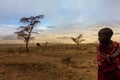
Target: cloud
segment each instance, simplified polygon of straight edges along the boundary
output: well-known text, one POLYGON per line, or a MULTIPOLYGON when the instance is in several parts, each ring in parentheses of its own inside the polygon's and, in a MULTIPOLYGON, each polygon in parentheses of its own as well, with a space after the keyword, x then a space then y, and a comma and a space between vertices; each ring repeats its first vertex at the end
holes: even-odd
POLYGON ((83 24, 84 25, 94 24, 102 21, 102 22, 116 21, 120 21, 120 15, 119 17, 120 12, 119 7, 120 9, 120 4, 119 6, 120 1, 118 0, 63 0, 65 1, 61 0, 33 0, 35 1, 29 0, 0 0, 1 5, 0 6, 0 13, 1 11, 0 18, 0 31, 1 35, 2 33, 7 34, 7 32, 5 33, 4 33, 4 29, 6 31, 7 30, 9 35, 9 33, 14 33, 14 27, 17 28, 15 27, 22 24, 19 24, 19 20, 21 17, 25 17, 34 16, 42 14, 45 15, 44 19, 41 20, 41 24, 37 27, 41 30, 46 31, 48 30, 52 32, 58 32, 69 33, 69 32, 73 33, 76 32, 71 30, 77 30, 78 33, 80 29, 76 29, 74 24, 77 24, 78 27, 82 28, 83 24), (54 26, 56 27, 51 28, 47 27, 50 25, 54 26), (9 26, 8 28, 8 25, 15 25, 15 26, 9 26), (1 24, 5 24, 5 26, 1 25, 1 24), (71 25, 74 25, 72 28, 71 25), (65 30, 69 30, 70 31, 65 31, 65 30), (38 27, 40 26, 42 26, 42 27, 38 27))
MULTIPOLYGON (((60 0, 54 0, 50 1, 46 0, 34 0, 36 1, 28 0, 3 0, 5 1, 0 1, 1 5, 0 6, 1 13, 0 18, 0 22, 6 21, 10 23, 12 19, 13 22, 18 22, 18 20, 22 17, 27 16, 29 16, 43 14, 45 15, 46 24, 47 23, 55 25, 61 25, 75 23, 82 23, 86 24, 88 23, 92 23, 96 21, 104 19, 107 14, 105 10, 104 9, 103 11, 104 7, 109 8, 109 5, 105 5, 110 1, 100 0, 75 0, 77 1, 71 0, 64 0, 66 1, 60 0), (15 21, 16 19, 17 21, 15 21)), ((106 8, 107 12, 109 9, 107 10, 106 8)), ((116 6, 119 7, 120 7, 120 6, 116 6)))
POLYGON ((14 33, 16 30, 16 25, 0 25, 0 33, 1 35, 0 36, 4 36, 14 34, 14 33))

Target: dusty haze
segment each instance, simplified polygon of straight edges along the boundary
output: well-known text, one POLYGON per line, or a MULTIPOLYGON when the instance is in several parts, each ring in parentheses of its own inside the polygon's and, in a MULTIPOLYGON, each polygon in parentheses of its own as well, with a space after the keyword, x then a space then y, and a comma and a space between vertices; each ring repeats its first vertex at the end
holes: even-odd
MULTIPOLYGON (((45 31, 41 32, 38 33, 40 34, 32 34, 34 35, 31 35, 35 37, 33 41, 30 42, 33 43, 37 43, 35 42, 43 43, 47 42, 52 43, 66 43, 71 44, 71 43, 73 44, 74 43, 71 38, 72 37, 76 37, 80 34, 81 34, 84 36, 81 38, 86 40, 81 43, 96 43, 98 42, 98 38, 97 34, 100 29, 103 28, 103 27, 93 27, 83 28, 85 27, 80 28, 79 25, 77 28, 77 26, 73 28, 72 27, 68 28, 63 28, 65 29, 61 28, 58 28, 45 31)), ((12 43, 16 43, 14 44, 19 43, 25 43, 21 40, 18 40, 15 35, 11 36, 5 36, 2 40, 1 38, 0 43, 9 43, 7 44, 12 43)), ((120 36, 119 27, 109 27, 113 29, 114 33, 113 37, 112 38, 113 41, 117 41, 120 42, 120 38, 119 38, 120 36)), ((104 27, 108 27, 109 26, 104 26, 104 27)))

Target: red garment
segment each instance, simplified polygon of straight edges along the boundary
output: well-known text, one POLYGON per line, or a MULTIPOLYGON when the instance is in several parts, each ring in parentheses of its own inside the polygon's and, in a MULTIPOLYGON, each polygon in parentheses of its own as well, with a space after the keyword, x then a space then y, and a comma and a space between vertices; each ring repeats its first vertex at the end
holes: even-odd
POLYGON ((120 80, 120 47, 118 43, 116 42, 112 42, 113 46, 112 47, 105 45, 101 45, 100 43, 97 47, 97 54, 98 68, 98 80, 120 80))

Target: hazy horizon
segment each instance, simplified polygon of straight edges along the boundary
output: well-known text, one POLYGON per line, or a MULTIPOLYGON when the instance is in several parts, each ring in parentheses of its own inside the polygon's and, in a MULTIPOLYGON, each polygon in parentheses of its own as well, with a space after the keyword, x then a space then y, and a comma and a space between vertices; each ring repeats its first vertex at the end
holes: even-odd
MULTIPOLYGON (((112 29, 113 29, 114 33, 113 37, 112 38, 113 41, 117 41, 120 42, 120 37, 119 39, 120 34, 119 30, 119 26, 115 27, 112 25, 113 26, 108 25, 104 26, 106 25, 103 26, 96 26, 94 27, 90 26, 86 28, 84 27, 78 27, 80 26, 72 27, 68 27, 64 28, 64 30, 62 31, 63 28, 56 28, 47 30, 39 31, 40 30, 36 31, 40 34, 32 34, 33 37, 35 37, 33 41, 30 42, 34 43, 39 42, 39 43, 43 43, 47 42, 54 43, 52 42, 57 43, 74 43, 71 38, 72 37, 76 38, 79 34, 81 34, 84 36, 81 38, 86 40, 81 43, 94 43, 98 42, 98 38, 97 34, 100 29, 104 27, 108 27, 112 29)), ((9 39, 11 44, 12 43, 16 42, 14 43, 18 43, 17 42, 19 43, 17 40, 19 39, 17 39, 17 35, 13 32, 14 33, 3 36, 0 36, 1 41, 4 43, 4 39, 6 43, 9 43, 9 42, 7 42, 7 40, 9 41, 9 39), (12 41, 13 39, 13 42, 12 41)), ((19 40, 20 42, 21 43, 25 43, 24 42, 23 40, 19 40)))

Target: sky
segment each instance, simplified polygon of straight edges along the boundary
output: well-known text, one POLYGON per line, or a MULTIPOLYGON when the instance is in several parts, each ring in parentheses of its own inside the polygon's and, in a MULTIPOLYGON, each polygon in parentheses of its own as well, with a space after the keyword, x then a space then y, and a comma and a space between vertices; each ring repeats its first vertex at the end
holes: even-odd
POLYGON ((74 25, 80 25, 79 27, 88 25, 95 24, 101 22, 113 22, 111 21, 117 22, 115 21, 119 22, 120 20, 120 0, 33 0, 0 0, 0 34, 4 35, 4 31, 6 31, 5 35, 6 34, 13 33, 15 29, 16 28, 22 25, 24 25, 19 22, 20 18, 25 17, 35 16, 40 15, 44 15, 44 19, 41 19, 41 23, 38 26, 38 28, 42 30, 46 30, 50 28, 55 28, 50 26, 54 26, 58 28, 58 29, 62 26, 64 31, 64 27, 69 27, 71 24, 74 28, 74 25))

